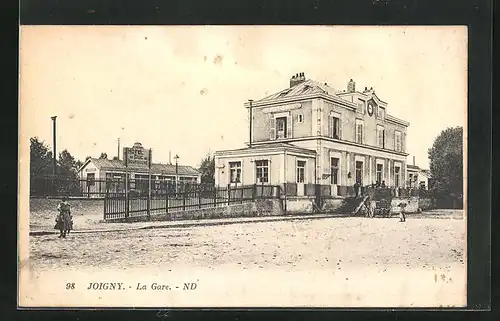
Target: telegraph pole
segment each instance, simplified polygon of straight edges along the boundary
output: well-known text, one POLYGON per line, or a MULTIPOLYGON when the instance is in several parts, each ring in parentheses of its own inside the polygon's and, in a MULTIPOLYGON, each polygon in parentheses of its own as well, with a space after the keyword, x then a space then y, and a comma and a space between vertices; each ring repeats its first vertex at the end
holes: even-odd
POLYGON ((175 160, 175 189, 176 197, 177 199, 178 187, 178 162, 179 156, 176 154, 174 158, 175 160))
POLYGON ((54 177, 57 173, 56 170, 57 170, 56 166, 57 162, 56 147, 56 120, 57 116, 53 116, 51 117, 53 124, 53 175, 54 177))
POLYGON ((249 102, 249 147, 252 147, 252 117, 253 119, 252 110, 252 104, 253 100, 250 99, 249 102))

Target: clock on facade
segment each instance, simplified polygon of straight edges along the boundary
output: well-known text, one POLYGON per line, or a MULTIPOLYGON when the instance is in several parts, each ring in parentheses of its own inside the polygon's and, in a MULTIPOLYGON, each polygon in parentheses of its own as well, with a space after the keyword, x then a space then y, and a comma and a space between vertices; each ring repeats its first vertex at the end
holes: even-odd
POLYGON ((373 103, 371 102, 369 102, 367 106, 367 110, 369 115, 371 116, 373 115, 374 107, 373 103))

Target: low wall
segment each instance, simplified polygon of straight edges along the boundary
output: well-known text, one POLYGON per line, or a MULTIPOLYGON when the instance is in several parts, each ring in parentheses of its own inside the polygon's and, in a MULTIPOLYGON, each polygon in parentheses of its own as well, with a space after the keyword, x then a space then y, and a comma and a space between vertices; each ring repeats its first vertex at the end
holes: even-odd
POLYGON ((430 198, 420 198, 419 201, 419 208, 423 211, 429 210, 435 208, 433 200, 430 198))
POLYGON ((187 220, 211 219, 220 218, 248 217, 269 216, 278 216, 283 215, 283 209, 281 200, 277 199, 270 199, 266 200, 259 200, 242 204, 233 204, 228 206, 213 208, 197 209, 189 210, 157 215, 152 215, 149 220, 147 216, 134 217, 119 219, 115 219, 107 220, 107 222, 116 223, 130 222, 151 221, 187 220))
POLYGON ((401 208, 397 206, 401 203, 406 203, 405 212, 408 213, 416 213, 434 208, 432 199, 426 198, 421 198, 414 196, 409 197, 401 198, 393 198, 391 205, 391 213, 399 213, 401 208))
POLYGON ((339 211, 342 207, 344 204, 344 199, 342 198, 328 198, 323 200, 324 204, 323 210, 327 212, 331 212, 335 213, 339 211))
POLYGON ((313 213, 313 207, 314 197, 309 197, 305 196, 303 197, 287 197, 286 202, 286 213, 291 215, 296 214, 308 214, 313 213))
MULTIPOLYGON (((315 197, 309 197, 305 196, 303 197, 287 197, 286 204, 286 214, 294 215, 297 214, 310 214, 314 213, 314 207, 315 197)), ((343 206, 343 198, 335 198, 323 198, 322 201, 323 202, 322 211, 327 212, 335 212, 343 206)))

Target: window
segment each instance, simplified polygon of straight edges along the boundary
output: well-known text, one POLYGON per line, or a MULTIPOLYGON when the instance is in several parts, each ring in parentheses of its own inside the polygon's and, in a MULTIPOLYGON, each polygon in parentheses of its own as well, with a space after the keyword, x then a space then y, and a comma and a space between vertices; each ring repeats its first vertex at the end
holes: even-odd
POLYGON ((298 123, 303 123, 303 116, 304 115, 300 114, 298 116, 298 123))
POLYGON ((383 164, 377 164, 376 167, 376 179, 377 183, 382 183, 383 179, 383 164))
POLYGON ((305 171, 306 161, 297 161, 297 183, 304 183, 305 179, 305 171))
POLYGON ((377 108, 377 118, 382 119, 383 119, 384 115, 384 108, 378 107, 377 108))
POLYGON ((95 184, 95 173, 88 173, 87 176, 87 182, 88 186, 94 186, 95 184))
POLYGON ((402 145, 401 132, 396 130, 395 133, 395 150, 399 152, 403 151, 402 150, 402 145))
POLYGON ((363 144, 364 139, 363 138, 363 121, 360 119, 356 119, 355 126, 355 132, 356 142, 360 144, 363 144))
POLYGON ((278 117, 280 118, 276 118, 276 131, 277 139, 279 139, 286 138, 287 136, 287 122, 286 124, 287 117, 278 117))
POLYGON ((256 167, 256 181, 259 183, 265 183, 269 182, 269 164, 268 166, 269 161, 267 160, 257 160, 259 161, 255 161, 256 167))
POLYGON ((329 137, 336 139, 340 139, 340 118, 337 116, 330 116, 329 121, 329 137))
POLYGON ((237 161, 239 162, 229 162, 230 174, 230 182, 233 183, 241 183, 241 162, 237 161))
POLYGON ((289 93, 291 89, 288 89, 284 91, 279 94, 277 98, 283 97, 284 96, 289 93))
POLYGON ((398 187, 400 186, 400 168, 401 167, 397 166, 395 168, 395 186, 398 187))
POLYGON ((381 148, 385 148, 385 130, 383 126, 377 125, 377 146, 381 148))
POLYGON ((360 113, 364 114, 365 110, 364 107, 364 101, 360 99, 358 99, 357 106, 358 106, 357 111, 359 113, 360 113))
POLYGON ((364 182, 362 181, 363 175, 363 162, 361 161, 356 161, 355 164, 355 173, 356 181, 358 184, 362 184, 364 182))
POLYGON ((339 163, 339 158, 331 158, 331 184, 338 184, 339 163))

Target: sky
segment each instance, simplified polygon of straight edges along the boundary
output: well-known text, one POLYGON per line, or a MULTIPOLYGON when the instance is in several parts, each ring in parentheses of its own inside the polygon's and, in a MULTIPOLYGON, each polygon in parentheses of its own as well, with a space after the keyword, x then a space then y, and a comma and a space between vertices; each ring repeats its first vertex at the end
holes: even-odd
POLYGON ((208 153, 225 149, 242 148, 248 139, 248 114, 243 104, 249 99, 257 100, 288 87, 290 76, 303 71, 308 78, 327 83, 334 88, 345 89, 350 78, 356 82, 356 88, 373 87, 380 98, 388 103, 387 113, 410 122, 407 139, 408 164, 415 155, 417 165, 428 169, 427 150, 442 130, 448 127, 466 126, 467 94, 467 29, 463 27, 443 27, 249 26, 21 26, 20 41, 20 123, 21 155, 29 155, 29 138, 36 136, 52 147, 52 116, 57 116, 57 151, 67 150, 78 159, 84 160, 86 156, 98 157, 104 151, 110 158, 118 154, 117 142, 120 137, 122 147, 141 142, 145 148, 153 148, 153 162, 168 162, 170 153, 179 155, 179 163, 198 167, 202 158, 208 153))

